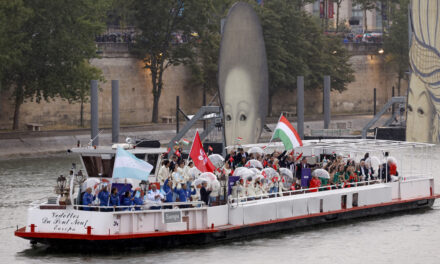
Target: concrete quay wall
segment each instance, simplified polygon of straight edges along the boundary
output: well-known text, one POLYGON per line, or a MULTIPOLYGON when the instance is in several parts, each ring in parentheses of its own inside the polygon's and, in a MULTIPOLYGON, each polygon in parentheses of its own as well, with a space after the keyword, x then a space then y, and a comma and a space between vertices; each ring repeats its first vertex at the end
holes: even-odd
MULTIPOLYGON (((148 71, 143 67, 142 62, 126 54, 115 53, 106 55, 101 58, 92 60, 92 64, 101 69, 106 81, 100 84, 99 101, 99 120, 100 126, 109 126, 111 122, 111 80, 120 80, 120 121, 121 125, 145 124, 151 122, 153 97, 152 92, 151 77, 148 71)), ((347 90, 341 93, 332 91, 331 98, 331 110, 333 114, 373 113, 373 88, 377 88, 377 100, 378 110, 391 96, 391 87, 397 83, 396 75, 385 63, 383 57, 378 55, 360 55, 352 57, 350 61, 355 71, 356 80, 347 86, 347 90)), ((179 95, 181 107, 187 114, 194 114, 202 104, 202 93, 200 88, 192 84, 189 69, 183 66, 177 66, 168 68, 164 75, 164 87, 159 104, 159 117, 175 115, 175 106, 176 96, 179 95)), ((37 103, 28 101, 21 106, 20 127, 24 128, 26 123, 40 123, 44 125, 43 129, 63 129, 76 128, 80 123, 80 103, 71 104, 61 99, 55 99, 48 103, 46 102, 37 103)), ((294 88, 293 91, 283 91, 276 93, 273 99, 273 115, 277 116, 282 111, 296 112, 296 92, 294 88)), ((2 92, 0 96, 0 129, 10 129, 12 125, 14 107, 8 92, 2 92)), ((322 91, 316 90, 306 90, 305 97, 305 112, 309 114, 322 113, 322 91)), ((87 102, 84 106, 84 122, 87 127, 90 121, 90 106, 87 102)), ((406 95, 407 84, 403 81, 401 95, 406 95)), ((208 101, 214 95, 208 94, 208 101)))

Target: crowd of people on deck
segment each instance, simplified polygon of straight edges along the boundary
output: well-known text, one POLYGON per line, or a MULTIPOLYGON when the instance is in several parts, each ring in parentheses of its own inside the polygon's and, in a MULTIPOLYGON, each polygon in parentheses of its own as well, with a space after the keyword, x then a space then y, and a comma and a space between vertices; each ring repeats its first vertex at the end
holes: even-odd
POLYGON ((94 196, 91 188, 87 188, 82 197, 82 204, 85 210, 92 210, 89 206, 99 204, 104 210, 113 210, 112 207, 117 207, 121 210, 141 210, 145 204, 151 209, 160 209, 167 203, 171 203, 182 208, 190 206, 200 206, 201 202, 210 206, 224 204, 230 199, 249 200, 311 192, 323 191, 369 184, 393 181, 398 175, 396 161, 389 157, 385 163, 378 163, 376 171, 372 165, 372 161, 368 153, 358 162, 350 158, 335 154, 329 155, 321 155, 319 160, 314 156, 307 157, 294 151, 274 152, 270 154, 260 153, 246 153, 243 148, 239 147, 227 154, 221 165, 217 165, 211 180, 199 178, 201 174, 190 159, 184 159, 179 155, 173 154, 170 160, 164 158, 157 174, 156 182, 144 182, 145 188, 138 187, 133 190, 131 188, 119 189, 107 183, 101 185, 94 196), (200 202, 191 204, 187 202, 200 202))

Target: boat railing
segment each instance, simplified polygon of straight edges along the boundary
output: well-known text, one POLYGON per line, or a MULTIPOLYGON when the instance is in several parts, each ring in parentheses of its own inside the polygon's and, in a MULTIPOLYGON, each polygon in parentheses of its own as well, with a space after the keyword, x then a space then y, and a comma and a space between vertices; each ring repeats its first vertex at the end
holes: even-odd
POLYGON ((321 186, 319 187, 307 188, 295 190, 290 190, 279 192, 265 193, 253 196, 233 197, 229 197, 229 202, 233 204, 234 203, 253 201, 261 199, 273 198, 286 196, 302 194, 320 191, 328 191, 345 188, 363 186, 380 183, 383 183, 379 178, 375 180, 355 182, 350 182, 338 184, 321 186))
POLYGON ((74 210, 98 211, 103 212, 115 212, 146 211, 155 211, 165 209, 173 209, 180 208, 178 209, 191 208, 197 208, 204 207, 205 203, 202 201, 196 201, 194 202, 180 202, 152 203, 148 203, 141 205, 117 206, 111 206, 89 205, 73 205, 74 210))

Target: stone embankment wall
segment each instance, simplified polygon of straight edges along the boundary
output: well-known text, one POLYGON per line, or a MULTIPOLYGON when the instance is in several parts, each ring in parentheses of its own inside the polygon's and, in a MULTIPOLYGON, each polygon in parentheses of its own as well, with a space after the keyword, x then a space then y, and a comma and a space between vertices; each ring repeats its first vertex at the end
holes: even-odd
MULTIPOLYGON (((331 108, 332 114, 364 114, 373 112, 373 90, 377 87, 377 111, 380 111, 381 107, 392 97, 392 87, 395 86, 395 94, 397 97, 397 76, 394 72, 385 62, 383 57, 378 55, 358 55, 351 57, 350 62, 355 72, 355 81, 349 84, 344 92, 331 91, 331 108)), ((277 93, 274 98, 273 109, 273 114, 276 115, 282 111, 296 111, 296 86, 294 91, 285 91, 277 93)), ((305 90, 305 114, 317 114, 322 113, 322 91, 318 90, 305 90)), ((401 85, 401 95, 405 97, 408 85, 407 82, 402 80, 401 85)))
MULTIPOLYGON (((148 71, 143 68, 142 62, 126 54, 120 53, 118 54, 105 54, 102 58, 93 60, 92 64, 100 68, 103 72, 106 82, 100 84, 99 103, 99 118, 100 126, 111 126, 111 80, 120 80, 120 119, 121 125, 131 125, 147 123, 151 121, 153 96, 152 91, 151 78, 148 71)), ((397 81, 396 76, 391 69, 387 67, 382 57, 378 55, 361 55, 350 58, 355 72, 356 81, 348 85, 347 90, 342 93, 332 91, 331 98, 332 114, 342 114, 371 113, 373 109, 373 88, 377 88, 377 98, 378 110, 391 96, 392 85, 396 86, 397 81)), ((175 115, 175 108, 176 96, 179 95, 181 107, 187 114, 195 113, 202 104, 202 92, 192 85, 189 70, 183 66, 168 68, 163 78, 165 85, 159 102, 159 116, 175 115)), ((22 104, 20 122, 21 129, 27 123, 32 122, 44 124, 44 129, 59 128, 70 128, 77 127, 80 122, 80 103, 70 104, 66 101, 55 99, 49 103, 43 102, 39 104, 32 102, 22 104)), ((296 112, 296 94, 294 89, 291 93, 287 91, 275 94, 273 105, 273 115, 277 115, 282 111, 296 112)), ((12 101, 8 99, 10 94, 2 91, 0 99, 0 129, 11 129, 14 109, 12 101)), ((305 99, 305 114, 317 114, 322 113, 322 92, 315 90, 306 90, 305 99)), ((90 114, 90 105, 86 103, 84 109, 85 126, 89 126, 90 114)), ((402 82, 402 95, 406 95, 407 84, 402 82)), ((208 95, 208 102, 213 95, 208 95)))

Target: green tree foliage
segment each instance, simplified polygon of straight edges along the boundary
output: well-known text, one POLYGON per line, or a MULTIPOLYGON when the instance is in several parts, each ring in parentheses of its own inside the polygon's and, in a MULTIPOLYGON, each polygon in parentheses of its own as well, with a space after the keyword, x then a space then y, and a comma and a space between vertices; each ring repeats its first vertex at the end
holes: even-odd
POLYGON ((304 76, 306 89, 322 89, 323 85, 323 75, 331 75, 332 89, 342 92, 346 89, 346 85, 354 80, 353 71, 350 64, 348 63, 349 57, 348 53, 342 46, 342 42, 339 38, 323 35, 318 24, 310 15, 301 9, 295 8, 296 2, 288 2, 280 0, 267 1, 263 6, 256 7, 262 23, 268 61, 269 75, 269 113, 271 113, 272 99, 276 92, 281 90, 293 90, 296 86, 296 76, 304 76))
POLYGON ((408 8, 409 0, 401 0, 397 3, 393 3, 391 7, 392 9, 392 24, 389 31, 389 34, 385 36, 384 41, 384 49, 386 57, 386 62, 394 69, 397 74, 398 81, 397 92, 399 97, 401 93, 401 79, 407 79, 406 71, 408 71, 409 65, 409 52, 408 29, 408 8))
POLYGON ((13 90, 13 97, 15 105, 13 129, 18 129, 20 106, 28 99, 38 102, 58 97, 70 100, 75 100, 77 93, 81 88, 77 86, 79 80, 100 78, 100 73, 86 62, 90 59, 96 57, 96 49, 94 41, 94 36, 102 31, 103 27, 102 22, 106 4, 104 1, 86 0, 71 1, 67 0, 48 1, 42 0, 0 0, 0 13, 7 13, 11 10, 20 17, 5 24, 0 23, 0 33, 12 26, 16 31, 12 34, 0 34, 0 43, 11 41, 3 38, 13 38, 16 46, 14 51, 1 71, 2 83, 8 88, 13 90))
POLYGON ((193 85, 202 87, 204 92, 218 92, 218 84, 217 80, 218 68, 219 50, 221 38, 221 27, 222 19, 226 17, 229 7, 236 1, 230 0, 216 0, 218 1, 213 1, 209 7, 209 15, 208 24, 200 26, 199 38, 195 45, 197 51, 191 59, 190 68, 191 68, 193 85))
POLYGON ((163 80, 163 75, 165 71, 169 66, 189 63, 190 59, 194 57, 195 47, 198 40, 194 33, 203 32, 204 25, 207 24, 208 13, 211 6, 211 1, 183 0, 132 0, 131 7, 134 11, 134 17, 135 25, 140 33, 137 38, 133 51, 139 58, 143 60, 145 68, 150 71, 152 79, 153 107, 152 116, 152 122, 157 123, 159 111, 158 106, 161 94, 164 87, 163 80), (176 33, 186 37, 188 41, 178 44, 175 43, 176 37, 176 33))

